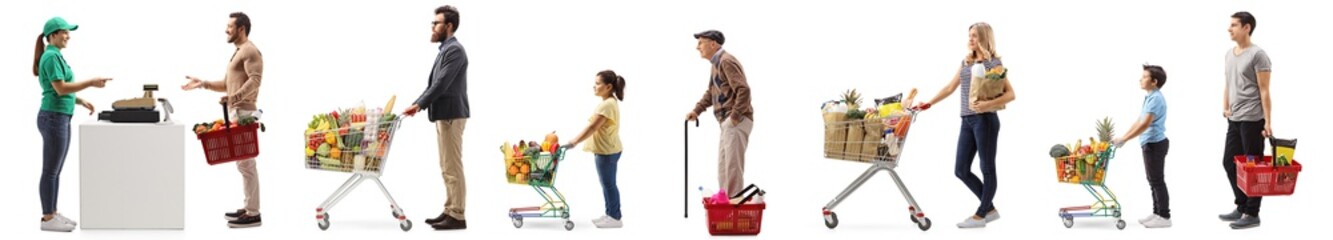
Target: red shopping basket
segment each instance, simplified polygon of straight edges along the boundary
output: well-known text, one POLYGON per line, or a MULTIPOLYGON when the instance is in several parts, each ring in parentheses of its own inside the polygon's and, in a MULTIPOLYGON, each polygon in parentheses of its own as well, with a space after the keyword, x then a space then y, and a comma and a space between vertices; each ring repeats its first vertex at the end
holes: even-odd
POLYGON ((704 198, 704 204, 708 215, 707 222, 709 231, 711 235, 756 235, 760 232, 763 212, 766 207, 766 203, 746 204, 735 205, 727 204, 715 204, 711 203, 710 198, 704 198))
POLYGON ((257 133, 259 129, 259 123, 241 126, 231 127, 229 115, 226 111, 226 103, 223 103, 224 115, 224 129, 217 131, 209 132, 196 135, 202 144, 208 165, 213 165, 257 157, 259 153, 257 133))
POLYGON ((1272 166, 1273 156, 1265 156, 1261 159, 1256 158, 1253 165, 1248 165, 1246 155, 1239 155, 1234 157, 1237 170, 1236 182, 1240 189, 1248 196, 1254 197, 1265 196, 1282 196, 1291 195, 1294 191, 1297 181, 1297 177, 1302 168, 1301 164, 1293 159, 1290 166, 1272 166))

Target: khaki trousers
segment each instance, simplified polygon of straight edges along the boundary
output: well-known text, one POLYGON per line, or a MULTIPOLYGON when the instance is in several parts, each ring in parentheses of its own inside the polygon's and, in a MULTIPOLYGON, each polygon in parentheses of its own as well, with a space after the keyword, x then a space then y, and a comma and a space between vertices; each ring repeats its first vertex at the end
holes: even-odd
POLYGON ((719 183, 724 190, 729 194, 733 194, 744 189, 745 185, 744 179, 745 157, 748 141, 753 125, 752 119, 746 118, 742 118, 743 120, 737 124, 732 124, 733 120, 724 120, 721 126, 721 132, 718 163, 718 171, 719 183))
POLYGON ((467 119, 453 119, 449 120, 441 120, 435 121, 438 135, 439 156, 441 171, 446 188, 446 200, 444 206, 445 212, 448 216, 460 220, 465 220, 464 216, 466 191, 464 172, 461 160, 462 156, 462 137, 467 119))
MULTIPOLYGON (((256 160, 252 158, 235 161, 238 170, 242 176, 244 193, 244 209, 247 215, 258 215, 260 206, 260 191, 256 160)), ((233 121, 239 121, 239 116, 247 116, 253 113, 253 111, 245 110, 235 110, 230 119, 233 121)))

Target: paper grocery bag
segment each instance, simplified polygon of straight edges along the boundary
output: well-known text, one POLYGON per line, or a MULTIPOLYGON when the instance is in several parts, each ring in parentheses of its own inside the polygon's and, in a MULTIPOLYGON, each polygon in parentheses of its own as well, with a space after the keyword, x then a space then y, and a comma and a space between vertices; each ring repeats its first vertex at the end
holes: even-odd
POLYGON ((864 127, 865 131, 862 143, 860 156, 862 156, 861 161, 873 161, 877 157, 878 149, 883 138, 883 122, 879 119, 865 120, 864 127))
POLYGON ((844 142, 847 134, 847 123, 844 121, 845 117, 845 113, 823 113, 823 117, 825 124, 825 135, 824 139, 825 147, 825 158, 836 159, 842 159, 846 155, 842 152, 845 148, 844 142))
MULTIPOLYGON (((976 64, 971 66, 972 72, 973 74, 970 80, 969 102, 973 102, 973 103, 984 100, 990 100, 1000 97, 1004 92, 1007 79, 992 80, 985 77, 985 71, 989 71, 990 69, 981 64, 976 64)), ((997 106, 995 110, 1001 110, 1005 109, 1005 105, 997 106)), ((999 68, 1004 66, 995 66, 999 68)))
POLYGON ((848 132, 846 137, 843 141, 845 142, 845 152, 846 156, 845 160, 851 160, 856 161, 861 160, 861 156, 862 142, 865 136, 864 129, 864 120, 857 120, 853 121, 850 121, 848 125, 848 132))

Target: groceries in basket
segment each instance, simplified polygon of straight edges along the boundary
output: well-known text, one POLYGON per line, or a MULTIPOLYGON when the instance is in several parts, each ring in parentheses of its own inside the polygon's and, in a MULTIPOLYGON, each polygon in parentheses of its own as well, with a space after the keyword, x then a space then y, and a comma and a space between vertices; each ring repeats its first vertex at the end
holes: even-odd
POLYGON ((390 143, 391 136, 396 129, 399 116, 391 112, 393 99, 386 108, 369 109, 364 106, 336 110, 328 113, 316 114, 308 124, 305 133, 307 140, 304 148, 308 168, 347 172, 358 171, 379 172, 390 143))
POLYGON ((223 103, 222 108, 224 115, 224 119, 210 122, 195 124, 193 130, 202 146, 206 161, 210 166, 240 160, 253 158, 259 155, 258 132, 266 129, 263 124, 258 122, 260 111, 242 116, 236 116, 241 119, 232 119, 227 115, 227 107, 223 103))
MULTIPOLYGON (((972 77, 970 80, 969 102, 973 103, 985 100, 991 100, 998 97, 1004 93, 1007 80, 1007 68, 1001 65, 996 65, 987 70, 984 64, 977 63, 971 66, 972 77)), ((999 110, 1005 109, 1002 105, 995 108, 999 110)))
POLYGON ((766 207, 763 198, 766 192, 753 184, 730 196, 723 190, 712 196, 703 198, 703 203, 707 213, 707 226, 711 235, 756 235, 760 232, 763 216, 763 212, 766 207), (730 198, 738 200, 726 200, 730 198))
POLYGON ((856 161, 867 161, 886 160, 896 156, 900 150, 898 146, 900 138, 904 137, 911 122, 911 116, 904 107, 911 103, 917 92, 914 88, 905 100, 902 93, 884 98, 874 99, 875 106, 861 108, 861 96, 854 88, 843 93, 840 99, 826 102, 821 107, 825 128, 824 146, 825 158, 856 161))
POLYGON ((1049 151, 1050 156, 1055 159, 1058 181, 1065 183, 1089 183, 1098 184, 1104 182, 1107 161, 1111 158, 1114 152, 1114 145, 1111 141, 1114 131, 1114 124, 1109 117, 1096 122, 1097 138, 1089 137, 1085 143, 1082 138, 1071 144, 1055 144, 1049 151))
POLYGON ((1236 184, 1248 196, 1256 197, 1263 196, 1280 196, 1291 195, 1294 191, 1299 174, 1302 170, 1302 165, 1294 159, 1295 139, 1286 139, 1270 138, 1274 155, 1264 156, 1238 155, 1233 158, 1237 168, 1236 184))
POLYGON ((554 131, 545 136, 542 142, 520 140, 517 144, 513 144, 506 142, 500 147, 504 157, 507 181, 514 184, 529 184, 531 180, 536 180, 540 182, 549 183, 553 177, 554 171, 551 165, 553 158, 560 150, 559 138, 554 131))

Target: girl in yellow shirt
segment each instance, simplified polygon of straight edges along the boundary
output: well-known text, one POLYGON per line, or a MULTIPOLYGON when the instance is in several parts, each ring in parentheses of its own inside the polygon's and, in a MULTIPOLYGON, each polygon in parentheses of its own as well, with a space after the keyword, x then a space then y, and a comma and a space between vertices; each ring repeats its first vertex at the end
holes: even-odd
POLYGON ((622 224, 621 219, 619 191, 616 182, 617 163, 621 155, 622 147, 618 132, 620 123, 618 102, 623 100, 625 79, 609 69, 596 74, 593 91, 601 100, 590 119, 590 124, 573 140, 569 143, 571 147, 590 137, 592 141, 583 150, 594 153, 596 166, 602 187, 605 200, 606 215, 592 221, 599 228, 620 228, 622 224))

